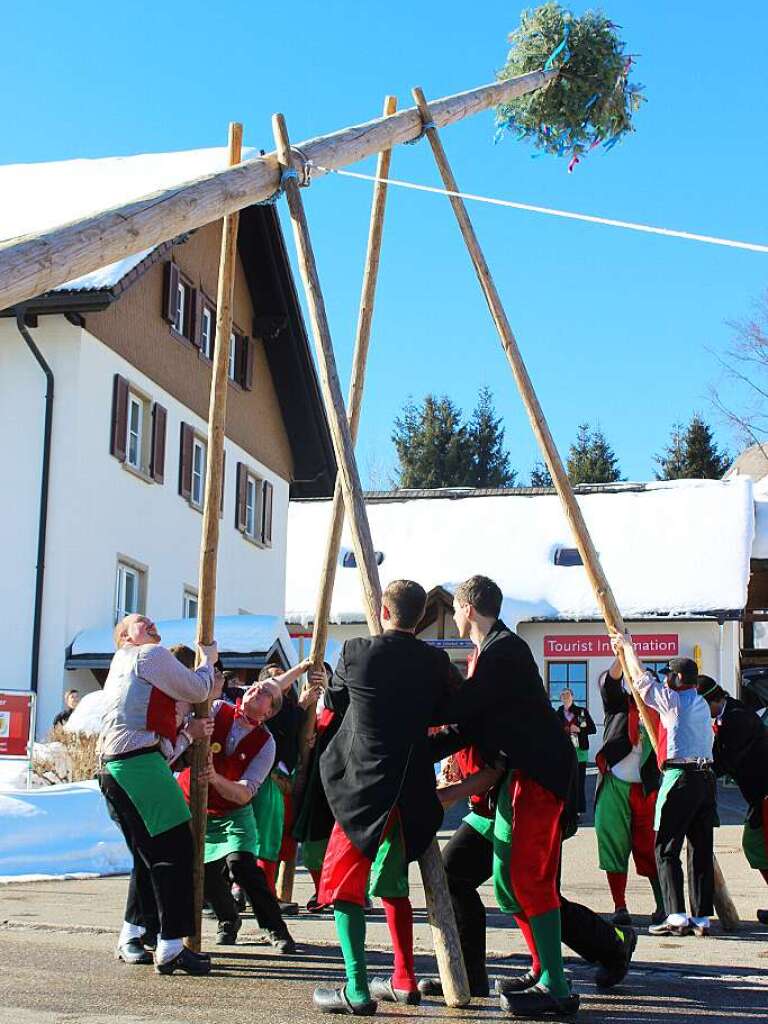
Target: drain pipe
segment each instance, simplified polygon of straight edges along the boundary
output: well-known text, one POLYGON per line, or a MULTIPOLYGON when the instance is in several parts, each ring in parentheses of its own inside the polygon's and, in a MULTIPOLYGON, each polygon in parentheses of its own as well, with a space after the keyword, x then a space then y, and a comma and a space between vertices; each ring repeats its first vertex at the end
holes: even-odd
POLYGON ((54 391, 54 377, 53 372, 34 341, 24 321, 25 315, 23 309, 16 308, 16 321, 19 332, 41 368, 46 378, 45 411, 40 493, 35 590, 30 679, 30 688, 33 693, 38 693, 42 611, 43 600, 48 501, 54 391))

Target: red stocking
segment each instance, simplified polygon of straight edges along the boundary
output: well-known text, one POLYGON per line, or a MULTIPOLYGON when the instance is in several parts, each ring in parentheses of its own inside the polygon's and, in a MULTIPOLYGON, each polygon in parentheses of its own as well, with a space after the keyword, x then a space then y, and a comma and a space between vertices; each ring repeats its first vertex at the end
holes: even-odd
POLYGON ((513 916, 524 938, 532 958, 531 971, 538 977, 541 973, 541 965, 529 921, 526 915, 522 912, 513 916))
POLYGON ((627 874, 616 872, 607 872, 607 877, 610 889, 614 901, 615 911, 626 907, 626 896, 627 874))
POLYGON ((258 859, 257 862, 258 866, 264 871, 268 886, 273 895, 275 895, 276 887, 277 862, 258 859))
POLYGON ((395 989, 412 992, 418 988, 415 974, 413 944, 413 913, 409 897, 394 897, 392 898, 382 898, 383 905, 394 951, 394 971, 392 977, 392 984, 395 989))

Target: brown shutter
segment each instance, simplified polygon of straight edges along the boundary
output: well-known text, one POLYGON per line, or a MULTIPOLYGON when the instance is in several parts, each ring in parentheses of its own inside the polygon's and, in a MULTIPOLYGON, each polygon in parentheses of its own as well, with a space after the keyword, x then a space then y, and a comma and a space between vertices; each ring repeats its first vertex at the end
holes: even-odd
POLYGON ((187 336, 192 343, 199 347, 200 341, 198 331, 198 324, 201 308, 200 296, 198 290, 191 287, 187 289, 189 307, 187 324, 188 328, 187 336))
POLYGON ((193 429, 189 424, 182 422, 180 436, 179 481, 179 494, 188 501, 191 497, 192 481, 193 429))
POLYGON ((153 410, 151 454, 150 473, 154 481, 160 484, 164 484, 164 470, 166 439, 167 411, 160 403, 154 403, 153 410))
POLYGON ((243 532, 246 524, 246 496, 247 468, 243 463, 237 462, 236 489, 235 518, 235 528, 243 532))
POLYGON ((235 381, 243 387, 245 386, 246 366, 246 338, 240 334, 236 334, 235 339, 235 381))
POLYGON ((253 374, 253 370, 255 343, 255 339, 248 337, 243 337, 244 357, 244 373, 243 386, 248 390, 252 390, 253 374))
POLYGON ((273 485, 268 481, 263 481, 263 519, 262 540, 264 544, 271 545, 272 539, 273 498, 273 485))
POLYGON ((222 515, 223 517, 226 474, 226 452, 225 449, 222 453, 222 464, 221 487, 220 510, 220 519, 222 515))
POLYGON ((129 385, 127 380, 119 374, 114 374, 110 442, 110 453, 120 461, 124 462, 126 458, 127 434, 127 418, 129 385))
POLYGON ((176 317, 176 311, 177 293, 179 281, 179 271, 177 266, 171 261, 165 265, 164 293, 163 310, 164 317, 169 323, 174 324, 176 317))

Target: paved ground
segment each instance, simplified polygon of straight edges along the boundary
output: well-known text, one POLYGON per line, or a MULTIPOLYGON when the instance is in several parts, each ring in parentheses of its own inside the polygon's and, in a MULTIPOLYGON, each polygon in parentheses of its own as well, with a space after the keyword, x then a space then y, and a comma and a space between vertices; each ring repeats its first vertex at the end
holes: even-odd
MULTIPOLYGON (((243 1024, 318 1021, 311 1007, 312 988, 321 981, 337 982, 342 972, 330 917, 302 914, 290 924, 302 952, 294 958, 276 958, 260 940, 254 919, 246 918, 239 944, 216 956, 213 976, 203 979, 157 977, 149 967, 128 967, 111 959, 126 888, 125 877, 89 880, 14 884, 0 887, 0 1023, 5 1024, 136 1024, 151 1021, 161 1024, 243 1024)), ((768 1012, 768 929, 755 923, 755 907, 768 905, 768 891, 757 873, 749 870, 741 853, 739 826, 727 825, 717 831, 717 853, 744 924, 736 935, 723 935, 718 928, 710 939, 660 940, 641 934, 633 967, 623 985, 609 996, 595 991, 591 968, 572 956, 566 961, 574 984, 582 996, 581 1021, 638 1024, 649 1020, 675 1024, 705 1016, 711 1022, 764 1021, 768 1012)), ((604 879, 596 867, 594 829, 588 826, 565 845, 564 887, 567 894, 605 914, 611 909, 604 879)), ((524 967, 523 943, 518 931, 499 913, 489 915, 489 944, 493 973, 510 974, 524 967)), ((502 1019, 496 999, 478 1000, 465 1010, 449 1010, 433 999, 418 1008, 382 1007, 378 1016, 493 1021, 502 1019)), ((423 894, 413 876, 418 964, 425 973, 432 970, 430 930, 425 921, 423 894)), ((380 908, 369 919, 372 973, 388 963, 388 935, 380 908)), ((631 875, 628 896, 637 924, 644 928, 653 903, 646 883, 631 875)), ((299 869, 295 896, 304 903, 312 893, 307 874, 299 869)), ((741 813, 738 799, 727 793, 727 821, 741 813)), ((212 945, 213 927, 206 921, 205 934, 212 945)), ((484 893, 488 906, 494 905, 490 887, 484 893)))

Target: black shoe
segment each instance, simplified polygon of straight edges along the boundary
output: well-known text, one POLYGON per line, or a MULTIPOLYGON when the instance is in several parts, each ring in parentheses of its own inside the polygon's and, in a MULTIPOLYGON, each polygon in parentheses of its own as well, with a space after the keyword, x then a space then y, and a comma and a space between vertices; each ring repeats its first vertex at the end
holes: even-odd
MULTIPOLYGON (((441 981, 437 978, 429 977, 425 977, 418 980, 418 989, 422 996, 430 996, 443 997, 443 989, 441 981)), ((487 977, 484 982, 474 982, 470 981, 469 986, 470 996, 477 998, 486 998, 489 994, 489 983, 487 977)))
POLYGON ((215 918, 215 913, 210 905, 204 902, 201 913, 203 917, 210 918, 215 918))
POLYGON ((131 938, 125 942, 119 943, 115 951, 115 958, 131 965, 144 965, 151 964, 153 960, 151 953, 147 951, 141 938, 131 938))
POLYGON ((558 997, 554 995, 545 988, 538 984, 523 991, 500 996, 500 1008, 516 1017, 531 1019, 541 1019, 554 1018, 559 1020, 565 1017, 574 1017, 579 1007, 579 995, 574 993, 564 997, 558 997))
POLYGON ((650 921, 651 925, 658 925, 664 923, 666 920, 667 915, 665 910, 662 908, 658 908, 651 914, 650 921))
POLYGON ((768 910, 758 909, 756 915, 758 922, 765 925, 768 925, 768 910))
POLYGON ((155 963, 155 972, 164 975, 172 975, 176 970, 180 970, 190 975, 205 975, 211 972, 211 960, 184 947, 179 954, 168 962, 161 964, 155 963))
POLYGON ((678 937, 689 936, 693 933, 690 924, 680 925, 669 923, 666 918, 663 922, 657 925, 651 925, 648 930, 650 935, 659 936, 674 936, 678 937))
POLYGON ((306 910, 310 913, 327 913, 332 911, 332 906, 327 904, 322 904, 318 902, 316 894, 306 903, 306 910))
POLYGON ((231 921, 219 921, 216 939, 216 945, 232 945, 236 944, 238 934, 242 924, 242 921, 238 914, 237 918, 231 921))
POLYGON ((284 955, 291 955, 296 953, 296 945, 293 939, 286 929, 283 931, 267 931, 266 934, 271 944, 276 951, 284 955))
POLYGON ((621 927, 626 926, 632 926, 632 918, 626 907, 621 907, 615 911, 611 918, 611 923, 615 926, 621 927))
POLYGON ((299 916, 299 905, 295 902, 290 902, 278 901, 278 905, 282 916, 299 916))
POLYGON ((414 991, 395 989, 391 978, 374 977, 370 984, 371 998, 375 1001, 381 1001, 398 1003, 410 1005, 420 1005, 422 994, 418 988, 414 991))
POLYGON ((530 970, 524 974, 518 975, 510 978, 502 977, 496 978, 494 988, 495 994, 500 995, 504 995, 516 992, 524 991, 532 987, 538 983, 540 975, 530 970))
POLYGON ((345 988, 333 988, 317 987, 313 995, 313 1005, 323 1013, 344 1014, 362 1016, 371 1016, 376 1013, 377 1003, 373 1000, 363 1003, 352 1003, 347 997, 345 988))
POLYGON ((243 913, 247 908, 246 895, 240 886, 233 884, 231 890, 231 894, 238 910, 243 913))
POLYGON ((621 982, 627 973, 637 942, 637 932, 629 926, 623 926, 623 938, 620 942, 620 948, 616 955, 616 959, 608 963, 602 963, 598 968, 595 974, 595 984, 601 988, 611 988, 621 982))

